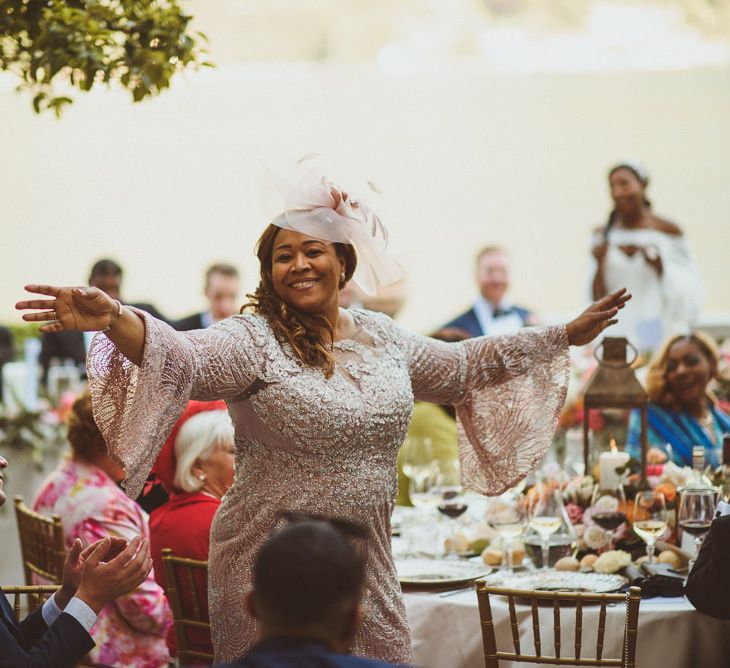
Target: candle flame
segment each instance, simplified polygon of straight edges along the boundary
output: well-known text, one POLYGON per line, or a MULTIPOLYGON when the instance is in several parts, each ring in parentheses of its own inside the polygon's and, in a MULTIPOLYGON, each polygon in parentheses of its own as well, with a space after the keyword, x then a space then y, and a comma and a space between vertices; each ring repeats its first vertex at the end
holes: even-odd
POLYGON ((610 440, 610 448, 612 453, 614 453, 618 451, 615 439, 612 437, 610 440))

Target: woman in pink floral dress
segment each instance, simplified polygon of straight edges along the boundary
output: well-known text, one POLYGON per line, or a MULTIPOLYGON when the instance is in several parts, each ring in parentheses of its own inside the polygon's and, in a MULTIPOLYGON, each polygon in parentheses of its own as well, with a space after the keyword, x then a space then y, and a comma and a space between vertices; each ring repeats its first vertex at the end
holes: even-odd
POLYGON ((399 277, 394 263, 384 250, 387 234, 373 211, 321 178, 285 185, 286 203, 260 239, 261 280, 248 313, 232 317, 206 330, 180 333, 146 314, 119 304, 95 289, 31 285, 27 290, 52 297, 21 302, 19 309, 46 309, 23 317, 31 321, 50 321, 43 330, 105 330, 92 344, 88 366, 96 418, 114 455, 125 465, 127 492, 134 497, 140 490, 165 439, 189 399, 226 399, 236 430, 236 477, 214 520, 211 533, 209 603, 216 659, 229 661, 244 653, 255 640, 256 626, 244 608, 244 594, 250 586, 255 552, 277 524, 277 511, 287 509, 347 518, 371 527, 363 618, 352 652, 396 663, 412 662, 410 635, 390 547, 390 517, 397 489, 397 451, 404 439, 415 399, 457 406, 463 482, 482 493, 498 493, 528 474, 549 447, 567 389, 569 344, 586 344, 611 323, 628 296, 622 291, 606 297, 568 324, 493 338, 484 337, 451 344, 408 333, 382 314, 338 308, 338 292, 353 276, 365 290, 399 277))
MULTIPOLYGON (((90 396, 87 391, 76 400, 69 415, 69 439, 72 451, 43 484, 33 504, 33 510, 43 514, 60 514, 68 547, 78 537, 86 545, 107 536, 119 536, 129 541, 139 535, 149 539, 148 519, 144 511, 119 488, 117 483, 124 478, 124 471, 108 457, 103 438, 93 419, 90 396)), ((168 665, 171 657, 164 637, 173 620, 162 588, 158 585, 151 570, 144 582, 131 592, 106 605, 100 612, 91 633, 96 645, 88 657, 96 664, 129 668, 157 668, 168 665)))

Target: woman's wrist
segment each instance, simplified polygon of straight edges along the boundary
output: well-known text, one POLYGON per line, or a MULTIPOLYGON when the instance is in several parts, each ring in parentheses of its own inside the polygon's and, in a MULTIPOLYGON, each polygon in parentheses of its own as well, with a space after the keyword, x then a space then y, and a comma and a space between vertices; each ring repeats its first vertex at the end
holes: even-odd
POLYGON ((123 315, 123 306, 119 300, 113 298, 114 307, 110 314, 110 318, 109 323, 106 328, 103 329, 102 332, 107 332, 111 330, 114 326, 114 325, 120 321, 123 315))

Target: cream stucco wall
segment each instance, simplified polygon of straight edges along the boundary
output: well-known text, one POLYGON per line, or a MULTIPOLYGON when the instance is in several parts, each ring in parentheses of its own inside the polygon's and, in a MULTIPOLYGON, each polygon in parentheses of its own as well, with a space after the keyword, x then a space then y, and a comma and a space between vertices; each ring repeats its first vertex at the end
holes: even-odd
POLYGON ((148 300, 173 317, 201 307, 201 279, 205 266, 218 259, 235 262, 251 287, 258 269, 251 249, 265 222, 259 202, 261 164, 317 150, 377 181, 384 194, 375 202, 402 247, 410 269, 408 302, 401 320, 417 330, 429 330, 465 306, 472 298, 471 262, 477 246, 499 242, 512 250, 514 262, 513 297, 547 314, 576 312, 583 305, 588 232, 605 219, 609 206, 604 175, 607 166, 621 156, 634 156, 646 163, 652 177, 651 196, 657 211, 677 221, 686 231, 707 288, 706 312, 728 312, 726 264, 730 247, 730 68, 651 73, 498 76, 463 67, 412 76, 391 76, 373 66, 259 64, 186 75, 159 99, 133 106, 122 93, 104 91, 79 97, 61 121, 31 113, 29 100, 12 92, 12 81, 0 80, 0 322, 17 318, 12 308, 26 282, 83 282, 93 259, 108 254, 126 267, 125 294, 128 300, 148 300))

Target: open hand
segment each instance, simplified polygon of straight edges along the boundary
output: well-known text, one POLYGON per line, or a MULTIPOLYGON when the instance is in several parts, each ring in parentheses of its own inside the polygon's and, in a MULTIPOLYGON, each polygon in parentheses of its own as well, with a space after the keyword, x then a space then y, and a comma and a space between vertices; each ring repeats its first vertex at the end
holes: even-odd
POLYGON ((607 296, 592 304, 580 315, 566 325, 567 332, 570 345, 584 345, 592 341, 605 329, 618 321, 615 317, 632 296, 624 288, 607 296))
POLYGON ((112 547, 112 539, 108 537, 98 542, 86 560, 82 570, 81 581, 76 595, 98 613, 108 603, 136 588, 147 578, 152 566, 148 539, 137 536, 115 557, 108 561, 104 561, 112 547))
POLYGON ((17 310, 41 309, 40 312, 22 314, 23 320, 30 322, 46 322, 40 329, 43 332, 74 331, 99 331, 105 329, 110 323, 112 314, 117 313, 118 309, 117 303, 103 291, 93 287, 61 287, 34 284, 25 286, 26 291, 51 297, 53 299, 34 299, 17 302, 15 306, 17 310))
MULTIPOLYGON (((82 550, 82 541, 76 537, 67 555, 64 564, 62 585, 55 598, 59 608, 64 609, 69 600, 75 595, 81 581, 83 568, 88 558, 104 539, 98 540, 92 543, 86 548, 82 550)), ((121 552, 127 545, 127 541, 120 537, 109 536, 110 545, 105 555, 104 561, 109 561, 121 552)))

